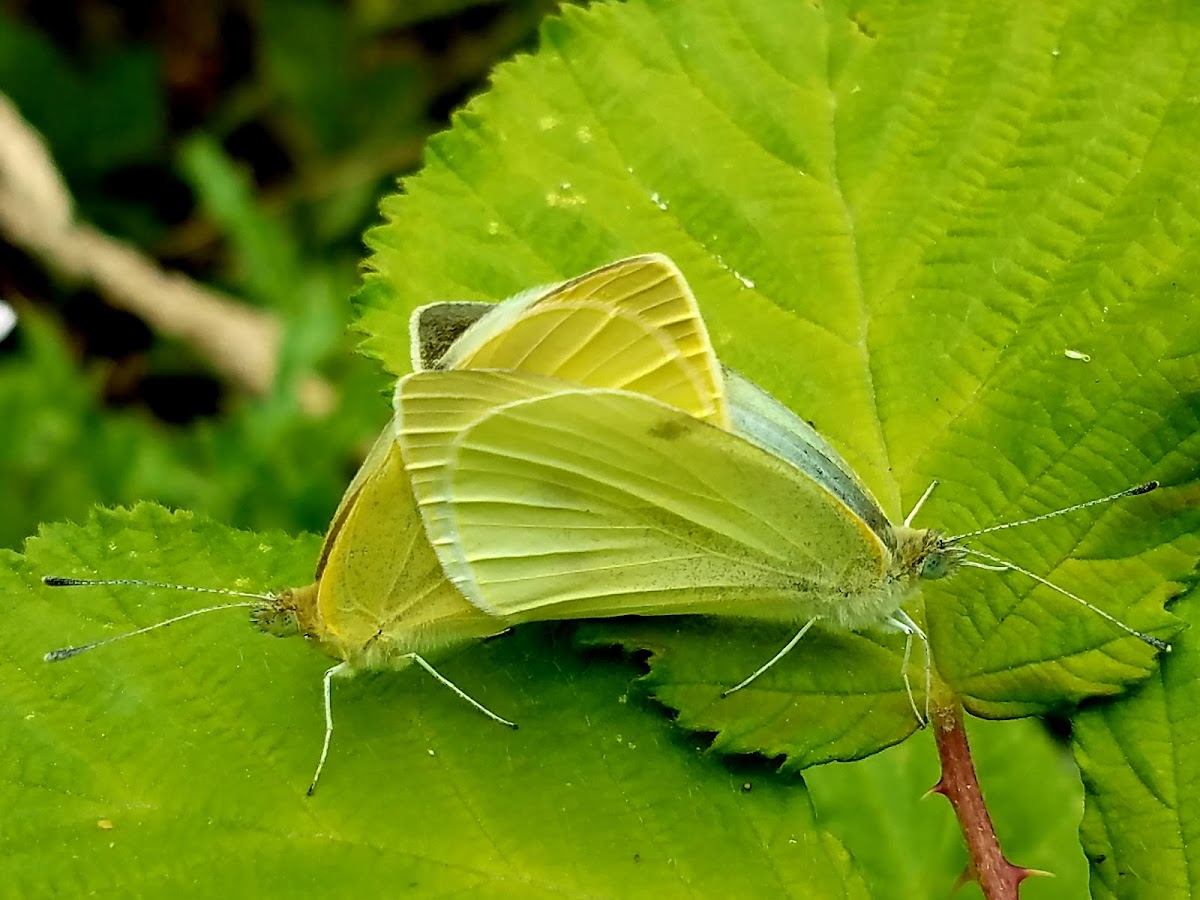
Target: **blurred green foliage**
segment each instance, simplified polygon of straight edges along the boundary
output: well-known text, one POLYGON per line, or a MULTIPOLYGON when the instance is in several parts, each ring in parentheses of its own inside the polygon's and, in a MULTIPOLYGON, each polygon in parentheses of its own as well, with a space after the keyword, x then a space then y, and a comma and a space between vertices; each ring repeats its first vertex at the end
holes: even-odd
POLYGON ((420 163, 423 141, 483 80, 495 61, 532 42, 537 22, 558 4, 545 0, 343 4, 320 0, 142 6, 81 0, 68 4, 0 3, 0 90, 43 137, 71 191, 80 218, 133 245, 162 264, 280 317, 285 329, 277 385, 268 397, 246 397, 178 342, 162 338, 88 289, 62 281, 37 260, 0 241, 0 294, 21 316, 17 331, 0 345, 0 413, 8 439, 0 442, 0 546, 17 547, 39 522, 82 517, 90 506, 153 499, 247 527, 321 531, 367 444, 386 418, 388 380, 377 366, 353 354, 348 297, 357 283, 362 233, 375 219, 378 199, 420 163), (302 411, 297 386, 315 371, 335 388, 336 406, 318 417, 302 411))

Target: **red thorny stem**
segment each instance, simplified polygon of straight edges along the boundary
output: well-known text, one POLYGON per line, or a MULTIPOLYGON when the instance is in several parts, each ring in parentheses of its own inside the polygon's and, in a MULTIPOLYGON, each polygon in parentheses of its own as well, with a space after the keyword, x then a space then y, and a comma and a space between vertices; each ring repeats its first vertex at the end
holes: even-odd
POLYGON ((1014 900, 1019 897, 1019 884, 1036 871, 1013 865, 1003 855, 981 792, 967 739, 961 705, 956 704, 934 707, 933 721, 942 774, 938 783, 930 790, 946 797, 952 805, 967 846, 969 861, 962 880, 977 880, 986 900, 1014 900))

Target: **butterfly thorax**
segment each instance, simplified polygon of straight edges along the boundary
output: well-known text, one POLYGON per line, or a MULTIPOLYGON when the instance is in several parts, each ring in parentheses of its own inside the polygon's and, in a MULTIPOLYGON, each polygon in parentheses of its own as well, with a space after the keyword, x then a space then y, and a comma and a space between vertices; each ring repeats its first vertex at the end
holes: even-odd
POLYGON ((824 609, 824 617, 844 628, 853 629, 873 626, 885 621, 907 600, 921 579, 936 579, 950 574, 958 565, 963 555, 962 550, 946 540, 942 534, 932 529, 915 529, 896 525, 891 533, 895 541, 889 550, 881 578, 872 578, 868 584, 848 585, 839 601, 824 609))
POLYGON ((273 601, 254 608, 251 613, 252 620, 262 630, 277 636, 288 636, 300 634, 316 645, 326 654, 336 659, 348 660, 350 654, 345 644, 328 625, 321 614, 319 602, 320 590, 318 582, 303 587, 286 589, 275 595, 273 601))
POLYGON ((377 663, 373 665, 357 658, 368 648, 350 645, 330 627, 321 614, 319 582, 302 587, 285 589, 276 594, 272 602, 255 607, 251 612, 252 619, 259 628, 274 635, 283 637, 301 634, 330 657, 350 662, 353 668, 385 668, 377 663))

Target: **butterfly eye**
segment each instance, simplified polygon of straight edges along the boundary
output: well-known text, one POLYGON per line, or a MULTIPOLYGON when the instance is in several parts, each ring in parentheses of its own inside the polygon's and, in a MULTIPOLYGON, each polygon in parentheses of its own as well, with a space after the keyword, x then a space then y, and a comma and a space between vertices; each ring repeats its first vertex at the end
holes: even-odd
POLYGON ((294 610, 284 608, 275 604, 263 604, 252 608, 251 613, 251 619, 254 624, 263 631, 275 636, 284 637, 294 635, 300 632, 299 623, 294 610))
POLYGON ((927 555, 921 562, 919 572, 920 577, 928 579, 939 579, 948 575, 949 564, 945 554, 940 550, 935 550, 927 555))

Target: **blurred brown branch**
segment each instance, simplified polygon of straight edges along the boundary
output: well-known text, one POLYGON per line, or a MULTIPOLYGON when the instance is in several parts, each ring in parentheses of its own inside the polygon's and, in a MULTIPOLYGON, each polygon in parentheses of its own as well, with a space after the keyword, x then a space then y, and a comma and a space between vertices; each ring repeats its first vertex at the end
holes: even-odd
MULTIPOLYGON (((157 265, 152 258, 74 218, 72 198, 42 139, 4 95, 0 93, 0 235, 36 258, 59 277, 95 288, 109 303, 136 314, 160 333, 183 340, 233 383, 252 394, 265 394, 273 383, 282 328, 275 315, 245 307, 234 299, 157 265)), ((333 389, 320 378, 309 377, 301 384, 301 404, 310 414, 323 415, 333 408, 333 389)))

